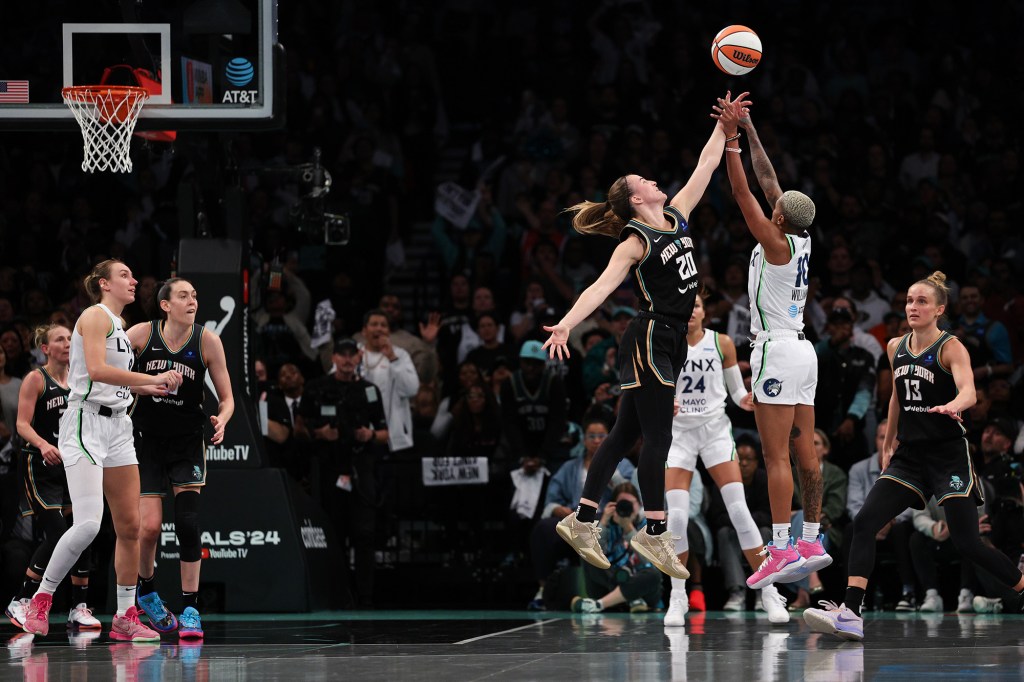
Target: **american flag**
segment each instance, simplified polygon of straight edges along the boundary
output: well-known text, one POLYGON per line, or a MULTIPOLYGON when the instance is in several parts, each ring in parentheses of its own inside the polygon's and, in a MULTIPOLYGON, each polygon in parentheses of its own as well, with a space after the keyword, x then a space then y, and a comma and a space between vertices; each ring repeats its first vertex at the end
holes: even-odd
POLYGON ((29 103, 29 81, 25 80, 0 80, 0 103, 29 103))

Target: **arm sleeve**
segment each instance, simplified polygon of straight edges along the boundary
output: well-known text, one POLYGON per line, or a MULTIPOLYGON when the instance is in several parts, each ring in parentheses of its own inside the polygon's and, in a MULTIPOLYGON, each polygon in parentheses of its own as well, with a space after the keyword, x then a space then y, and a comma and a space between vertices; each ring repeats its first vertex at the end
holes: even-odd
POLYGON ((724 374, 726 386, 730 396, 735 404, 739 405, 748 392, 744 384, 738 364, 724 369, 724 374))

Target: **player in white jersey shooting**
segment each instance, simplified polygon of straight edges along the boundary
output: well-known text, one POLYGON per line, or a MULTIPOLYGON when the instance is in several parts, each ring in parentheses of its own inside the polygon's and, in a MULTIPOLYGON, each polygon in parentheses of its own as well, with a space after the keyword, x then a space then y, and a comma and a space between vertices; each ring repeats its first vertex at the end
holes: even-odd
MULTIPOLYGON (((687 328, 688 353, 676 383, 676 398, 680 409, 673 422, 672 441, 668 456, 665 479, 669 530, 675 538, 675 547, 681 563, 685 566, 688 556, 687 527, 690 498, 689 492, 698 456, 719 488, 744 555, 754 570, 760 563, 761 534, 748 509, 730 421, 725 413, 727 391, 732 400, 744 410, 752 410, 752 397, 744 385, 737 363, 736 347, 730 336, 703 328, 705 314, 702 295, 698 295, 687 328)), ((664 622, 665 626, 682 626, 689 606, 684 580, 672 576, 672 592, 664 622)), ((772 623, 785 623, 790 620, 784 599, 772 584, 762 588, 762 601, 772 623)))
POLYGON ((183 380, 180 372, 171 370, 155 376, 132 371, 135 357, 119 316, 126 305, 134 301, 136 281, 127 265, 114 259, 100 262, 85 279, 85 288, 96 304, 83 312, 72 332, 68 374, 69 394, 67 408, 60 420, 58 446, 74 511, 73 525, 60 537, 44 573, 42 582, 28 607, 23 629, 38 636, 48 634, 48 614, 56 588, 98 532, 103 514, 103 500, 106 496, 117 538, 114 557, 117 610, 112 621, 110 639, 128 641, 159 641, 159 635, 140 623, 135 602, 139 549, 138 543, 140 479, 132 435, 132 422, 126 411, 132 400, 131 387, 143 387, 162 395, 175 391, 183 380))
MULTIPOLYGON (((748 112, 739 111, 740 124, 749 139, 755 175, 773 211, 769 220, 749 189, 740 156, 739 133, 727 140, 725 155, 733 195, 753 236, 758 240, 749 265, 748 293, 751 307, 751 331, 755 338, 751 357, 752 385, 755 417, 765 456, 772 514, 773 538, 763 552, 765 560, 746 583, 756 590, 775 582, 793 582, 832 563, 821 543, 819 518, 822 495, 822 478, 813 444, 814 420, 814 398, 817 381, 817 358, 812 344, 803 337, 803 316, 808 290, 811 239, 807 230, 814 220, 815 208, 810 198, 797 191, 782 192, 772 165, 760 142, 748 112), (796 456, 805 519, 801 538, 794 544, 790 537, 793 485, 790 458, 791 446, 796 456)), ((720 107, 735 106, 720 99, 720 107)))

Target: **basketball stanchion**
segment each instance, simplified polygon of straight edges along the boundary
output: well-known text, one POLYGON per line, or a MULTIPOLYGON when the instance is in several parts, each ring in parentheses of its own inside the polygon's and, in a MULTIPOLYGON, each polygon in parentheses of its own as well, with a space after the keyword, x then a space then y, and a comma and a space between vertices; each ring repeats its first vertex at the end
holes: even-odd
POLYGON ((106 171, 128 173, 132 171, 132 162, 130 158, 130 143, 138 117, 149 95, 145 89, 140 87, 102 85, 98 86, 77 86, 67 87, 62 90, 63 99, 74 115, 81 128, 84 144, 82 170, 87 172, 106 171))

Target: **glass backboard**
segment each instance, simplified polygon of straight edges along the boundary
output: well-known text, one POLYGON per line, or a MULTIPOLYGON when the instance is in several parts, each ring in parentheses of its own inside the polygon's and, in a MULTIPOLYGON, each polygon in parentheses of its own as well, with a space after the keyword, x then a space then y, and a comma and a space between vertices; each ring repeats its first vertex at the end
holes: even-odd
POLYGON ((61 97, 61 89, 71 85, 141 85, 151 95, 140 116, 139 129, 221 129, 271 127, 281 113, 283 82, 277 76, 283 68, 282 48, 277 44, 277 0, 5 0, 0 3, 0 129, 63 128, 75 126, 74 119, 61 97))

